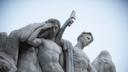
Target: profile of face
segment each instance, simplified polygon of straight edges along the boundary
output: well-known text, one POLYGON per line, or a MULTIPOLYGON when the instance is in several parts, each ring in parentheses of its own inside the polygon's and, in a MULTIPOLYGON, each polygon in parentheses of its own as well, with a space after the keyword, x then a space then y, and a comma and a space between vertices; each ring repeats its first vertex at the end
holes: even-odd
POLYGON ((52 26, 44 30, 40 30, 42 31, 40 32, 38 37, 40 38, 51 39, 55 38, 55 37, 58 32, 60 28, 60 22, 56 19, 50 19, 45 22, 47 25, 51 25, 52 26))
POLYGON ((82 43, 83 46, 87 46, 88 45, 93 41, 93 37, 91 33, 89 32, 82 32, 78 38, 77 41, 81 43, 82 43))

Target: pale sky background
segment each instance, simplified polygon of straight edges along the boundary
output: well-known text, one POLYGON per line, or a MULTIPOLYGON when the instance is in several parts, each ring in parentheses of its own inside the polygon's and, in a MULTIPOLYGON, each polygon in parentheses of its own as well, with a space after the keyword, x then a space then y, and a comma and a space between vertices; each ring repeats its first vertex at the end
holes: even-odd
POLYGON ((127 30, 128 26, 128 1, 118 0, 119 1, 115 0, 9 0, 0 0, 0 32, 5 32, 9 33, 13 30, 18 29, 27 25, 31 23, 40 22, 44 21, 50 18, 54 18, 59 19, 62 24, 65 22, 65 21, 69 16, 72 10, 75 10, 76 12, 76 19, 75 23, 70 26, 72 27, 68 27, 65 32, 63 38, 68 40, 71 41, 75 46, 77 37, 81 32, 85 31, 90 32, 93 34, 94 40, 88 47, 85 47, 84 52, 87 54, 91 61, 93 61, 99 53, 103 50, 108 50, 112 56, 113 60, 114 64, 115 62, 117 72, 127 72, 128 70, 128 51, 128 34, 127 30))

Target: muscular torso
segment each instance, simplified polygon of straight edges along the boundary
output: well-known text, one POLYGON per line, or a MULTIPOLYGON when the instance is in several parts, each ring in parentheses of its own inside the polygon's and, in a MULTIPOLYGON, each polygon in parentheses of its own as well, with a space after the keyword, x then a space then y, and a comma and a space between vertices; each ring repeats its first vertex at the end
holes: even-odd
POLYGON ((73 52, 74 66, 74 72, 89 72, 87 70, 89 62, 89 59, 81 49, 75 48, 74 48, 73 52))
POLYGON ((60 47, 54 42, 50 40, 42 39, 42 43, 39 48, 38 52, 38 56, 39 62, 41 66, 42 70, 44 70, 44 72, 63 72, 62 68, 59 63, 59 57, 62 51, 61 47, 60 47))
POLYGON ((50 62, 59 62, 59 56, 62 51, 60 47, 54 42, 50 40, 47 40, 43 39, 42 41, 44 42, 40 45, 38 53, 39 58, 42 58, 42 60, 41 64, 46 64, 50 62))

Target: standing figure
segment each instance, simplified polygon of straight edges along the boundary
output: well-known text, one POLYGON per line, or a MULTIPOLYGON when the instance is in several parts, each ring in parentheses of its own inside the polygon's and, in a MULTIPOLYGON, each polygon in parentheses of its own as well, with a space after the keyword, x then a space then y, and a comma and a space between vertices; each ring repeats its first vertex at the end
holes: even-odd
POLYGON ((64 72, 64 68, 63 70, 61 63, 60 65, 60 58, 63 51, 62 52, 62 48, 60 44, 61 44, 61 40, 59 41, 57 38, 59 37, 61 39, 61 37, 66 27, 71 23, 71 24, 73 23, 72 19, 68 19, 67 21, 69 21, 65 23, 61 28, 60 30, 60 24, 58 20, 53 19, 49 19, 49 20, 45 22, 53 24, 55 25, 51 28, 46 30, 42 30, 39 34, 38 39, 42 40, 41 41, 41 43, 38 50, 38 57, 39 61, 42 71, 43 72, 64 72))
POLYGON ((115 66, 113 62, 112 61, 111 55, 110 55, 108 51, 104 50, 105 51, 102 51, 92 63, 92 65, 96 68, 97 72, 116 72, 115 66))
POLYGON ((74 16, 74 10, 71 14, 71 15, 63 25, 60 29, 60 24, 58 20, 53 19, 49 19, 49 20, 45 22, 47 23, 54 24, 54 26, 53 27, 46 30, 42 30, 39 34, 38 39, 42 40, 41 41, 41 43, 38 48, 39 48, 38 53, 38 57, 39 61, 42 71, 43 72, 62 72, 69 71, 71 72, 71 69, 67 70, 64 70, 64 69, 61 64, 63 60, 62 58, 61 60, 63 52, 62 50, 64 47, 62 46, 65 45, 66 48, 67 46, 67 44, 64 44, 62 45, 62 36, 67 26, 70 26, 74 21, 73 22, 74 16))
POLYGON ((89 32, 83 32, 78 36, 77 40, 77 43, 74 48, 73 51, 73 58, 74 62, 73 60, 74 64, 74 72, 96 72, 96 71, 90 63, 88 56, 85 56, 87 55, 83 52, 83 48, 91 43, 93 40, 92 34, 89 32))
POLYGON ((59 63, 59 56, 62 51, 62 48, 58 45, 55 43, 55 39, 56 35, 60 28, 60 24, 58 20, 53 19, 49 19, 49 20, 45 22, 50 23, 54 25, 53 27, 45 30, 43 30, 40 32, 38 37, 41 41, 41 43, 38 48, 38 54, 37 52, 39 61, 42 71, 43 72, 64 72, 60 64, 59 63))

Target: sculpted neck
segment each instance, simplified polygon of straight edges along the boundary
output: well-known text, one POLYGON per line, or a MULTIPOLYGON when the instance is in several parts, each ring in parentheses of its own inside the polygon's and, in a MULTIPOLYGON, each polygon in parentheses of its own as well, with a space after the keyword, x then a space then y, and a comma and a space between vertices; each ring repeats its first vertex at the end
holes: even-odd
POLYGON ((80 42, 79 42, 74 46, 81 49, 83 49, 85 46, 80 42))

